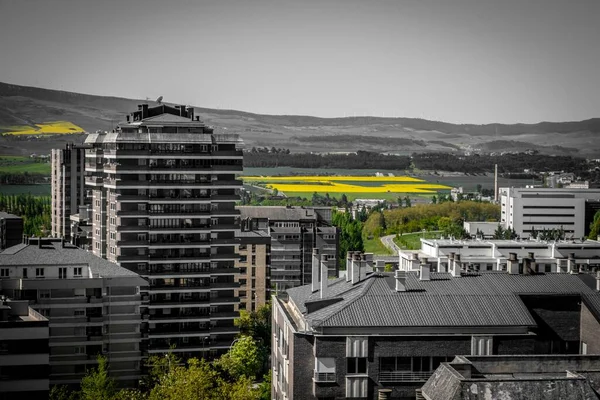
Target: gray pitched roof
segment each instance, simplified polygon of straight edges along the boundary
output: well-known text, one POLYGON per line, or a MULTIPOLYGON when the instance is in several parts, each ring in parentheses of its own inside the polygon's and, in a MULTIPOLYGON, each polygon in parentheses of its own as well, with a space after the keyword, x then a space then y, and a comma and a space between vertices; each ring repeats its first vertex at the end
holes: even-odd
POLYGON ((94 277, 135 277, 140 275, 109 261, 96 256, 92 253, 68 244, 63 248, 60 241, 45 241, 40 249, 37 244, 18 244, 0 252, 0 265, 11 266, 31 265, 40 266, 46 266, 89 265, 94 277))
POLYGON ((289 297, 302 313, 309 324, 330 327, 429 327, 492 326, 536 326, 535 322, 519 295, 535 294, 542 295, 581 295, 595 314, 600 316, 600 295, 587 285, 579 275, 562 274, 520 275, 494 272, 477 274, 455 278, 445 273, 432 273, 429 281, 420 281, 415 273, 408 273, 405 282, 406 291, 400 292, 395 291, 395 278, 390 274, 372 274, 355 285, 342 279, 330 281, 328 298, 337 298, 341 301, 307 314, 306 304, 320 299, 319 291, 313 293, 308 285, 287 290, 289 297))

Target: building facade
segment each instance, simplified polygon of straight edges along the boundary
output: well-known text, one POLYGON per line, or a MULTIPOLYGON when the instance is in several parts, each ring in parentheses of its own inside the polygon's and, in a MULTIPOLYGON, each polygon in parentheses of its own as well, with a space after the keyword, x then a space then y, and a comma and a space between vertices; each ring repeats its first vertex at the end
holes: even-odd
POLYGON ((441 364, 452 361, 456 355, 577 354, 590 350, 599 340, 586 334, 597 328, 600 320, 600 298, 597 279, 589 274, 539 274, 531 275, 490 272, 452 274, 431 272, 429 264, 422 263, 419 272, 386 273, 381 270, 371 271, 361 255, 352 255, 348 261, 348 277, 331 280, 322 277, 319 285, 309 285, 288 289, 286 293, 273 297, 272 367, 273 371, 272 397, 276 399, 377 398, 381 392, 389 399, 415 399, 423 385, 441 364))
POLYGON ((77 385, 88 369, 97 364, 97 355, 105 355, 110 365, 110 374, 123 386, 134 387, 141 377, 144 347, 140 309, 142 305, 140 289, 148 283, 137 274, 70 244, 63 239, 50 239, 30 238, 27 243, 17 245, 0 252, 0 289, 3 295, 15 300, 27 301, 34 310, 49 319, 50 385, 77 385))
POLYGON ((516 188, 500 188, 501 223, 505 229, 512 228, 522 238, 528 238, 533 231, 537 231, 557 229, 564 229, 566 238, 580 239, 589 233, 589 227, 595 214, 600 208, 600 189, 516 188))
POLYGON ((432 271, 458 274, 462 272, 501 271, 513 273, 561 273, 590 272, 600 268, 600 242, 593 240, 554 241, 550 242, 527 240, 469 240, 421 239, 421 249, 417 251, 400 251, 399 256, 399 270, 407 272, 419 270, 421 264, 424 260, 431 267, 432 271))
POLYGON ((64 149, 52 149, 51 156, 51 204, 52 208, 51 217, 51 233, 53 237, 70 239, 70 215, 78 213, 79 206, 90 203, 86 192, 84 174, 85 152, 86 146, 71 143, 66 145, 64 149))
POLYGON ((339 233, 337 228, 331 225, 331 208, 261 206, 240 206, 241 218, 244 229, 267 232, 271 238, 271 285, 274 290, 283 290, 312 282, 312 249, 317 248, 324 257, 329 270, 329 276, 334 277, 339 275, 338 254, 339 233))
POLYGON ((254 311, 258 308, 265 305, 270 299, 270 280, 271 238, 265 231, 243 231, 240 233, 238 250, 239 258, 236 262, 236 268, 240 271, 235 280, 240 284, 237 295, 240 301, 238 309, 250 311, 254 311))
POLYGON ((15 301, 8 299, 3 299, 0 304, 0 399, 47 399, 49 394, 49 349, 48 342, 49 334, 48 319, 29 307, 27 301, 15 301))
POLYGON ((149 108, 147 104, 142 104, 112 133, 90 134, 85 143, 93 147, 86 152, 86 183, 92 191, 92 252, 139 274, 149 280, 150 285, 145 293, 151 302, 143 312, 149 333, 149 353, 159 353, 173 350, 183 356, 217 356, 229 348, 238 330, 234 325, 237 283, 235 282, 236 236, 239 231, 239 213, 234 206, 241 183, 235 176, 242 171, 242 142, 237 134, 216 134, 196 117, 192 107, 161 105, 149 108))

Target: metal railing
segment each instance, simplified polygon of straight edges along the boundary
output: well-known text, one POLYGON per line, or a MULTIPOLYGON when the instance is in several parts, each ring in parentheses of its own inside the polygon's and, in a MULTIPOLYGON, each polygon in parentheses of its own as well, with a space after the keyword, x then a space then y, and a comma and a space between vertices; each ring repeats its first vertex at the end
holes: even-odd
POLYGON ((317 382, 335 382, 336 380, 336 375, 335 373, 331 373, 321 372, 314 371, 314 381, 317 382))
POLYGON ((405 382, 426 381, 430 378, 433 372, 432 371, 424 372, 398 371, 388 371, 386 372, 380 372, 379 377, 379 382, 405 382))

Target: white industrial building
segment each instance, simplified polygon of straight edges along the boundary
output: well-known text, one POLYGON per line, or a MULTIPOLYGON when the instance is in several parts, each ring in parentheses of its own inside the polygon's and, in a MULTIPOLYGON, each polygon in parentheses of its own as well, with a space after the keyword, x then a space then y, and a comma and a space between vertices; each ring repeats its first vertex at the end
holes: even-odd
POLYGON ((501 218, 501 223, 504 228, 513 228, 521 238, 528 238, 533 230, 538 231, 557 229, 564 229, 567 238, 581 238, 589 233, 589 227, 594 215, 600 208, 600 189, 577 189, 539 188, 500 188, 501 218))

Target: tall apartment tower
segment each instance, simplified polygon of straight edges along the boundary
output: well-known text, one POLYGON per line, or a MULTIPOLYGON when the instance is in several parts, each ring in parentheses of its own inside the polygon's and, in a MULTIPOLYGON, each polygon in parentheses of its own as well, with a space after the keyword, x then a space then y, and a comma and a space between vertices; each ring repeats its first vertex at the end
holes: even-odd
POLYGON ((196 117, 192 107, 159 105, 151 108, 143 104, 111 133, 90 134, 85 142, 93 147, 86 153, 86 183, 92 190, 92 252, 137 273, 149 280, 147 309, 142 311, 148 333, 148 352, 152 354, 172 350, 183 357, 216 357, 229 348, 237 333, 233 321, 237 316, 235 290, 239 285, 235 282, 236 236, 239 232, 239 212, 234 207, 241 184, 235 175, 242 171, 242 142, 237 134, 216 134, 196 117))
POLYGON ((51 204, 52 208, 51 223, 51 233, 53 237, 59 237, 70 238, 70 215, 78 213, 78 207, 87 203, 84 178, 85 146, 69 143, 62 149, 52 149, 51 156, 51 167, 52 171, 51 182, 51 204))

